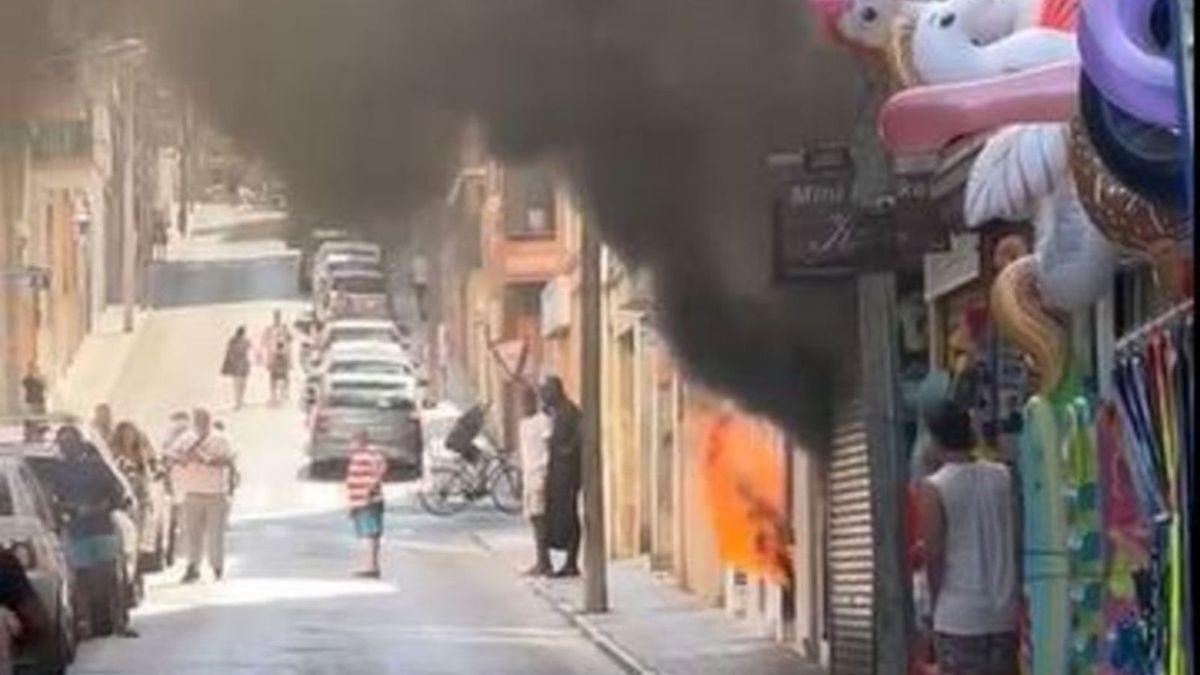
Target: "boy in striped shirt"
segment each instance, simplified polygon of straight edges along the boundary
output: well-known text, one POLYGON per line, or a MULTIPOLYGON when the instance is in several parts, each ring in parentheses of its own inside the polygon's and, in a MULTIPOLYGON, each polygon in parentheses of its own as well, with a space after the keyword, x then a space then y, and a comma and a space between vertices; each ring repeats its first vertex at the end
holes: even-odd
POLYGON ((350 515, 358 538, 367 540, 367 565, 354 576, 369 578, 380 578, 379 554, 383 525, 383 512, 384 506, 382 482, 387 469, 387 460, 378 450, 371 446, 366 432, 359 430, 355 435, 349 448, 346 479, 346 490, 350 508, 350 515))

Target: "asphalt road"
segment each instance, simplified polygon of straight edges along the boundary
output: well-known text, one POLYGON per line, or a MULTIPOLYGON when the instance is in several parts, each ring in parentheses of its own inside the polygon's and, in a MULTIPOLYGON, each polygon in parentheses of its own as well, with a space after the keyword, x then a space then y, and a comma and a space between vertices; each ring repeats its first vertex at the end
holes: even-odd
POLYGON ((267 407, 265 373, 253 372, 246 409, 231 411, 227 384, 217 374, 224 342, 237 325, 247 325, 253 334, 268 324, 271 310, 280 307, 291 316, 304 306, 296 299, 294 259, 265 244, 261 257, 239 242, 236 256, 210 261, 197 257, 165 264, 156 277, 156 311, 146 319, 131 358, 110 400, 118 417, 132 418, 157 435, 171 410, 207 405, 224 421, 239 457, 243 481, 232 512, 226 579, 216 583, 207 573, 199 585, 180 586, 181 566, 149 578, 146 600, 133 617, 141 638, 94 640, 82 645, 73 673, 426 673, 620 673, 610 661, 532 593, 521 578, 475 543, 471 532, 503 523, 503 517, 484 508, 445 520, 424 515, 411 505, 412 485, 388 485, 383 579, 376 581, 351 578, 358 552, 337 484, 302 481, 304 427, 295 403, 267 407))

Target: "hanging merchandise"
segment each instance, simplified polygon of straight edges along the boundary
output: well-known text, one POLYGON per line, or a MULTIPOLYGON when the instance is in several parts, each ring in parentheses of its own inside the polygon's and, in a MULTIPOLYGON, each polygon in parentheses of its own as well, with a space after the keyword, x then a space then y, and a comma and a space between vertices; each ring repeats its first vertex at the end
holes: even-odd
POLYGON ((1149 493, 1153 487, 1148 475, 1139 475, 1132 470, 1126 456, 1128 428, 1122 424, 1119 410, 1114 403, 1106 402, 1099 409, 1096 422, 1096 444, 1099 488, 1104 538, 1105 562, 1103 580, 1102 623, 1097 669, 1102 675, 1136 675, 1149 672, 1147 632, 1139 610, 1135 573, 1149 565, 1151 543, 1148 522, 1142 514, 1159 512, 1159 505, 1149 493))
MULTIPOLYGON (((1183 524, 1189 522, 1191 503, 1191 466, 1194 443, 1191 413, 1194 391, 1193 332, 1192 305, 1189 301, 1121 342, 1117 351, 1113 374, 1120 410, 1120 424, 1129 429, 1122 437, 1141 516, 1149 531, 1149 552, 1147 564, 1132 573, 1137 585, 1148 672, 1178 675, 1189 671, 1191 626, 1189 562, 1191 557, 1190 531, 1183 524)), ((1114 624, 1109 616, 1109 638, 1114 647, 1109 656, 1126 657, 1129 651, 1120 647, 1138 634, 1128 616, 1114 624)), ((1116 434, 1105 435, 1106 443, 1115 440, 1116 434)), ((1122 580, 1109 578, 1109 587, 1122 580)))

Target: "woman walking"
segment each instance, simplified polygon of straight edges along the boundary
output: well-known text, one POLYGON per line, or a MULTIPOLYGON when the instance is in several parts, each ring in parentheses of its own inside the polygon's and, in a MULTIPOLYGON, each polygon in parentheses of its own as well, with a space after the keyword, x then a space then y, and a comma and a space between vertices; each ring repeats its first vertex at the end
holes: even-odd
POLYGON ((232 378, 235 410, 243 408, 246 384, 250 368, 249 352, 252 345, 246 335, 246 326, 239 326, 227 344, 224 358, 221 370, 221 374, 232 378))
MULTIPOLYGON (((147 436, 130 421, 124 420, 117 424, 113 431, 111 449, 116 466, 127 479, 136 501, 135 507, 136 521, 144 541, 154 542, 153 523, 151 517, 151 486, 158 469, 154 451, 147 436)), ((142 567, 142 561, 139 561, 139 571, 142 567)))

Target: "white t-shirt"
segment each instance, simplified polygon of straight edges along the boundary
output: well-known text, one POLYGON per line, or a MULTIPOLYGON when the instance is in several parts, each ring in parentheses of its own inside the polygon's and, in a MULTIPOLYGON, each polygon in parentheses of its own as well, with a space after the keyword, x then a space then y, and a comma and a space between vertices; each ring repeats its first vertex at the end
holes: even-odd
POLYGON ((235 456, 228 442, 222 434, 212 431, 201 441, 194 429, 189 430, 178 439, 170 450, 171 457, 177 461, 172 471, 172 483, 177 494, 227 494, 230 487, 230 472, 229 465, 235 460, 235 456), (213 465, 213 461, 222 461, 225 463, 213 465))
POLYGON ((938 492, 945 519, 944 574, 933 617, 934 630, 948 635, 968 636, 1012 632, 1015 628, 1018 588, 1016 568, 1011 477, 1008 468, 998 463, 983 461, 968 462, 948 462, 927 479, 938 492))
POLYGON ((551 431, 551 419, 541 411, 537 414, 521 419, 518 426, 518 438, 522 472, 523 485, 527 506, 530 499, 535 498, 542 492, 549 461, 548 439, 551 431))

